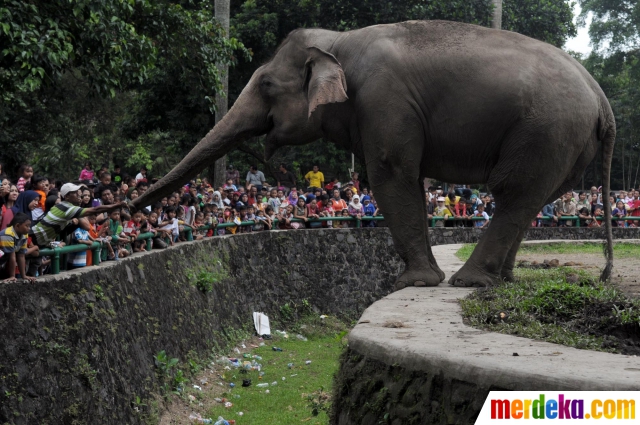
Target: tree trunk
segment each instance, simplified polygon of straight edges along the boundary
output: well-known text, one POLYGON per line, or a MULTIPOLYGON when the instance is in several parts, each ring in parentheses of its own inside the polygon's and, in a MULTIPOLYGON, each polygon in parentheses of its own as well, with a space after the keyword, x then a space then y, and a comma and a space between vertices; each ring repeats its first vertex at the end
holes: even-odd
POLYGON ((492 3, 494 7, 493 12, 491 24, 491 28, 500 30, 502 26, 502 0, 492 0, 492 3))
MULTIPOLYGON (((223 92, 216 93, 216 106, 215 123, 217 124, 224 116, 228 110, 228 66, 220 64, 218 66, 221 76, 223 88, 223 92)), ((227 37, 229 36, 230 6, 230 0, 215 0, 215 16, 218 21, 223 27, 227 37)), ((224 185, 227 157, 226 155, 215 162, 213 187, 217 188, 224 185)))

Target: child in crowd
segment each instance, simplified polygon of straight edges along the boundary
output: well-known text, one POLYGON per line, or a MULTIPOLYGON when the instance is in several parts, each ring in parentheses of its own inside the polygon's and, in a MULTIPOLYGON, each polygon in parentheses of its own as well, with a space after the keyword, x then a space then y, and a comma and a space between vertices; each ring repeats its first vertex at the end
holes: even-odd
MULTIPOLYGON (((242 205, 239 210, 238 213, 239 221, 242 222, 240 223, 249 221, 248 214, 248 208, 244 205, 242 205)), ((239 233, 247 233, 252 231, 252 226, 240 226, 239 231, 239 233)))
POLYGON ((437 197, 437 205, 434 209, 433 216, 436 217, 441 217, 444 219, 435 221, 435 227, 445 227, 444 221, 452 217, 452 213, 451 213, 450 209, 445 206, 445 197, 437 197))
POLYGON ((318 206, 317 199, 312 199, 306 207, 307 218, 311 220, 309 224, 311 228, 322 227, 322 222, 317 221, 313 221, 320 218, 320 211, 318 206))
POLYGON ((272 222, 270 218, 266 216, 265 211, 258 210, 256 218, 255 216, 255 219, 256 223, 254 226, 254 230, 258 231, 268 229, 266 230, 270 230, 272 226, 272 222))
MULTIPOLYGON (((628 216, 627 215, 627 211, 626 206, 623 201, 618 201, 615 205, 615 207, 612 213, 612 217, 619 217, 619 218, 628 216)), ((618 221, 613 222, 613 225, 617 227, 624 227, 626 223, 622 220, 620 220, 618 221)))
POLYGON ((137 252, 146 251, 145 242, 141 240, 137 240, 137 238, 141 232, 140 232, 143 214, 142 215, 142 211, 138 210, 132 216, 130 221, 128 221, 124 227, 124 232, 129 238, 133 251, 133 252, 137 252))
POLYGON ((294 205, 288 205, 287 207, 281 210, 281 213, 278 218, 279 220, 279 227, 282 229, 296 229, 300 227, 301 223, 291 222, 294 217, 293 210, 294 212, 294 205), (293 227, 293 224, 296 224, 296 227, 293 227))
MULTIPOLYGON (((349 228, 349 221, 342 221, 338 222, 338 227, 343 228, 349 228)), ((350 217, 349 210, 347 209, 343 209, 341 212, 341 216, 347 218, 345 217, 350 217)))
POLYGON ((169 232, 165 231, 159 229, 159 217, 155 207, 150 214, 147 223, 150 232, 154 233, 152 240, 152 247, 158 249, 162 249, 167 248, 167 243, 163 240, 170 238, 169 232))
POLYGON ((47 194, 49 191, 49 180, 45 177, 41 176, 37 176, 33 178, 32 184, 32 190, 39 194, 40 196, 38 204, 36 208, 32 210, 32 221, 35 223, 39 222, 44 216, 46 206, 46 202, 47 194))
MULTIPOLYGON (((67 254, 67 262, 69 270, 87 266, 87 251, 81 251, 79 252, 71 253, 67 254)), ((89 231, 80 227, 74 230, 72 237, 73 244, 81 244, 90 246, 93 244, 93 240, 89 234, 89 231)))
POLYGON ((580 225, 583 227, 599 227, 599 225, 597 221, 593 219, 591 215, 588 207, 583 206, 578 212, 578 216, 580 220, 580 225))
POLYGON ((121 223, 120 213, 120 209, 114 209, 109 215, 109 220, 103 225, 108 225, 109 230, 109 234, 112 238, 111 245, 116 259, 127 257, 131 253, 125 248, 129 240, 128 236, 124 233, 124 229, 121 223), (113 236, 115 236, 119 239, 117 241, 113 240, 113 236))
MULTIPOLYGON (((304 199, 298 197, 298 200, 294 210, 294 215, 293 213, 294 218, 301 219, 306 223, 308 221, 307 212, 304 199)), ((304 223, 298 222, 291 222, 291 228, 296 229, 304 228, 304 223)))
POLYGON ((274 210, 276 214, 279 214, 280 210, 281 202, 280 198, 278 198, 276 189, 272 189, 269 196, 268 203, 274 210))
POLYGON ((18 175, 20 176, 18 180, 16 185, 19 192, 23 192, 27 187, 27 186, 31 184, 31 179, 34 173, 32 165, 23 165, 19 168, 18 175))
POLYGON ((206 236, 207 230, 202 228, 205 224, 205 216, 203 212, 197 212, 194 221, 194 225, 193 236, 194 240, 201 240, 206 236))
MULTIPOLYGON (((109 229, 107 225, 97 226, 97 216, 93 214, 86 217, 89 224, 88 232, 92 240, 100 242, 101 246, 101 255, 103 259, 112 260, 116 259, 115 253, 111 245, 111 238, 108 234, 109 229), (106 250, 106 255, 102 254, 102 250, 106 250)), ((92 258, 89 258, 89 254, 92 254, 91 251, 87 251, 87 264, 93 264, 92 258)))
POLYGON ((160 229, 170 233, 171 236, 170 241, 170 245, 173 246, 179 239, 179 223, 176 212, 176 207, 168 207, 165 212, 166 216, 166 220, 161 223, 160 229))
MULTIPOLYGON (((370 199, 369 195, 363 195, 362 199, 364 216, 371 217, 377 216, 378 210, 373 204, 370 199)), ((376 227, 376 223, 373 219, 365 222, 364 227, 376 227)), ((367 188, 363 188, 363 192, 367 188)))
POLYGON ((474 217, 482 217, 482 220, 474 220, 474 227, 479 228, 484 228, 488 226, 490 221, 489 222, 489 217, 487 213, 485 212, 485 208, 484 204, 478 204, 476 210, 473 214, 474 217))
MULTIPOLYGON (((323 201, 323 207, 321 213, 322 216, 327 217, 335 217, 335 212, 333 206, 334 205, 333 200, 329 198, 323 201)), ((334 227, 334 222, 335 221, 331 220, 326 222, 326 226, 330 228, 334 227)))

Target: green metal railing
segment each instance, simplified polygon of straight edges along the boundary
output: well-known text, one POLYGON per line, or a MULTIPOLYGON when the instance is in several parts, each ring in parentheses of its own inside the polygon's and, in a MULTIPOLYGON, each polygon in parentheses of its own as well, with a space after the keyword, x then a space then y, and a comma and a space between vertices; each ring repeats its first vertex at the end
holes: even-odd
MULTIPOLYGON (((431 227, 435 227, 437 221, 446 221, 444 222, 453 221, 475 221, 486 220, 482 217, 454 217, 450 216, 447 218, 443 217, 439 217, 434 216, 431 220, 431 227)), ((562 216, 557 218, 561 221, 573 221, 576 227, 580 227, 580 220, 585 220, 587 219, 582 219, 578 216, 562 216)), ((612 217, 612 221, 635 221, 640 220, 640 217, 612 217)), ((551 216, 540 216, 532 219, 532 221, 543 220, 551 220, 554 218, 551 216)), ((594 219, 600 221, 604 220, 604 217, 598 216, 600 217, 592 217, 589 219, 594 219)), ((490 216, 489 220, 493 219, 490 216)))
MULTIPOLYGON (((92 257, 92 265, 99 265, 101 261, 100 255, 103 243, 94 241, 92 245, 80 244, 48 249, 41 249, 39 255, 51 257, 51 274, 60 274, 60 264, 62 257, 67 254, 81 252, 91 250, 93 254, 92 257)), ((332 221, 349 222, 356 222, 356 228, 362 228, 362 222, 373 221, 380 221, 384 220, 384 216, 365 216, 359 219, 355 217, 338 217, 323 217, 310 219, 306 222, 328 222, 332 221)), ((207 231, 211 229, 223 229, 233 227, 253 226, 261 222, 255 221, 246 221, 239 224, 233 223, 223 223, 202 226, 196 229, 198 231, 207 231)), ((481 217, 451 217, 446 219, 443 217, 432 217, 431 222, 431 227, 435 227, 437 221, 472 221, 485 220, 481 217)), ((143 233, 137 236, 136 240, 145 240, 147 251, 151 251, 153 243, 152 239, 157 236, 152 233, 143 233)), ((194 228, 185 225, 183 232, 187 241, 193 241, 194 228)), ((565 216, 558 219, 568 221, 575 221, 576 227, 580 227, 580 218, 577 216, 565 216)), ((640 220, 640 217, 613 217, 612 221, 635 221, 640 220)), ((554 217, 547 216, 535 217, 535 220, 550 220, 554 217)), ((295 222, 306 223, 303 219, 294 218, 289 221, 295 222)), ((272 221, 272 229, 279 225, 278 219, 272 221)), ((117 236, 112 236, 112 241, 116 242, 119 240, 117 236)), ((604 217, 594 217, 592 218, 601 221, 604 217)), ((218 236, 217 232, 214 231, 213 237, 218 236)))
MULTIPOLYGON (((101 251, 105 243, 110 242, 99 242, 95 241, 91 245, 83 244, 69 245, 67 246, 42 249, 38 252, 40 257, 47 256, 51 258, 51 274, 59 274, 61 270, 60 265, 61 259, 68 254, 92 250, 92 265, 99 265, 101 262, 101 251)), ((193 241, 193 236, 194 230, 201 231, 207 231, 211 229, 222 229, 234 227, 252 226, 261 222, 253 221, 246 221, 239 224, 233 223, 222 223, 202 226, 195 229, 189 226, 185 226, 183 232, 187 241, 193 241)), ((352 222, 356 222, 356 228, 362 227, 362 221, 380 221, 385 219, 381 216, 370 217, 366 216, 359 219, 352 217, 322 217, 317 219, 313 218, 307 221, 312 222, 343 221, 352 222)), ((148 252, 152 249, 154 234, 149 232, 138 235, 136 240, 145 240, 148 252)), ((305 221, 294 217, 291 221, 304 223, 305 221)), ((279 222, 277 219, 272 222, 272 228, 276 226, 279 222)), ((112 236, 112 241, 119 242, 118 236, 112 236)), ((217 232, 214 232, 213 236, 218 236, 217 232)))

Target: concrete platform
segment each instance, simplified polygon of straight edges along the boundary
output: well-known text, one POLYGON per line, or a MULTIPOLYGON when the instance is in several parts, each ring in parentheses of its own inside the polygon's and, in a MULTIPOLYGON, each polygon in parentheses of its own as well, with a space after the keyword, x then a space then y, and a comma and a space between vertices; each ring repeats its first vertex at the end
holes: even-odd
MULTIPOLYGON (((482 331, 463 324, 458 300, 475 290, 451 287, 446 282, 434 288, 406 288, 381 299, 366 309, 359 322, 349 334, 349 350, 343 361, 338 379, 341 390, 333 418, 335 424, 360 423, 375 423, 380 419, 371 408, 375 403, 367 402, 370 407, 360 405, 361 396, 356 391, 367 393, 367 388, 387 388, 385 399, 378 400, 392 423, 405 423, 413 418, 419 423, 473 423, 489 390, 640 390, 640 358, 585 350, 508 335, 482 331), (357 380, 366 381, 362 386, 357 380)), ((463 264, 454 254, 462 245, 434 246, 434 254, 447 278, 463 264)), ((377 398, 370 390, 365 399, 377 398)))

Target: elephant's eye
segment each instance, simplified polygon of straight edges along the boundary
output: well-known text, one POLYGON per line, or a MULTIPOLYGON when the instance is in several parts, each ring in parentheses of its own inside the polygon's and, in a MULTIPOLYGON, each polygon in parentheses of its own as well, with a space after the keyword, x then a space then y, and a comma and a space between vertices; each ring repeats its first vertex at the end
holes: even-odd
POLYGON ((269 88, 273 85, 272 84, 269 80, 263 80, 261 83, 262 87, 267 88, 269 88))

